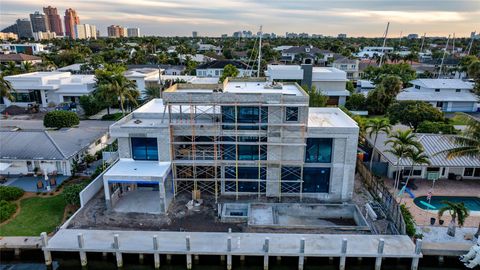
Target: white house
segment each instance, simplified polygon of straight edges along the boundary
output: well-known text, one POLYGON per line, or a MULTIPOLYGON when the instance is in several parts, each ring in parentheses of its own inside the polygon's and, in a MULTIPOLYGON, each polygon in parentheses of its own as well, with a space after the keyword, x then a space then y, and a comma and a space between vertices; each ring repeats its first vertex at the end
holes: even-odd
POLYGON ((356 53, 356 56, 363 58, 372 58, 376 55, 377 56, 381 56, 386 53, 391 53, 395 50, 394 49, 393 47, 364 47, 361 52, 356 53))
POLYGON ((281 60, 285 62, 292 62, 298 60, 306 64, 313 64, 319 62, 326 62, 330 58, 334 57, 334 53, 328 50, 323 50, 315 47, 311 46, 294 46, 289 48, 282 51, 282 55, 281 60))
POLYGON ((29 73, 10 76, 6 76, 5 79, 11 83, 13 89, 15 90, 13 94, 15 98, 14 103, 4 98, 4 102, 8 106, 12 104, 25 107, 34 102, 38 104, 42 107, 47 107, 49 103, 57 104, 63 102, 67 102, 71 101, 79 103, 78 97, 89 94, 94 90, 96 82, 95 81, 94 75, 73 75, 69 72, 32 72, 34 73, 29 73))
POLYGON ((269 80, 274 81, 291 81, 300 83, 301 85, 314 86, 324 94, 329 96, 328 105, 341 105, 345 104, 346 98, 351 93, 346 88, 347 77, 346 72, 332 67, 312 67, 312 65, 268 65, 265 73, 269 80))
POLYGON ((179 54, 178 56, 180 60, 182 63, 186 61, 188 57, 191 61, 198 63, 205 63, 210 62, 216 60, 215 58, 210 57, 206 56, 203 54, 179 54))
POLYGON ((222 75, 224 67, 229 64, 234 66, 238 69, 239 73, 236 77, 248 77, 252 76, 252 69, 248 65, 241 61, 233 60, 217 60, 197 66, 196 71, 196 75, 199 77, 214 77, 218 78, 222 75))
POLYGON ((478 97, 472 92, 473 84, 469 82, 465 82, 459 79, 417 79, 410 82, 413 86, 405 89, 397 95, 397 100, 414 100, 427 102, 445 112, 473 112, 477 111, 477 107, 478 97))
POLYGON ((13 44, 7 43, 3 43, 5 44, 0 44, 1 50, 5 53, 23 53, 33 55, 44 53, 46 53, 49 51, 45 50, 45 45, 38 43, 13 44))
POLYGON ((212 51, 216 53, 217 55, 221 55, 222 53, 222 47, 213 45, 211 44, 206 44, 198 43, 197 46, 198 46, 197 49, 198 52, 205 52, 212 51))
POLYGON ((347 79, 353 80, 357 80, 359 77, 359 60, 355 59, 350 59, 345 57, 335 60, 332 64, 332 66, 347 73, 347 79))

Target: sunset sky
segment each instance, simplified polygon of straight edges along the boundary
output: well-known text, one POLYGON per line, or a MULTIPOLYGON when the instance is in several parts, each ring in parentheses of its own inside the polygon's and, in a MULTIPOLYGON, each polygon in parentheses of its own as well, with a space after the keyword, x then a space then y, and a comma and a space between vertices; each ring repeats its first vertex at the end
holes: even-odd
POLYGON ((351 36, 382 36, 387 22, 391 22, 390 37, 399 36, 401 31, 405 35, 411 33, 422 34, 426 32, 428 36, 445 36, 455 32, 457 36, 469 36, 472 31, 480 31, 480 0, 336 0, 332 1, 314 0, 212 0, 205 1, 193 0, 173 0, 165 1, 143 0, 59 0, 55 1, 35 0, 0 0, 0 29, 12 24, 18 18, 27 18, 29 13, 36 11, 42 11, 42 7, 50 5, 57 7, 62 18, 66 8, 76 9, 82 23, 95 24, 103 36, 105 34, 107 25, 118 24, 128 27, 140 27, 142 34, 151 35, 170 36, 174 35, 189 36, 194 29, 201 35, 218 36, 225 33, 231 35, 234 31, 243 30, 257 31, 259 25, 263 25, 264 31, 283 35, 287 32, 303 32, 337 36, 338 33, 345 33, 351 36))

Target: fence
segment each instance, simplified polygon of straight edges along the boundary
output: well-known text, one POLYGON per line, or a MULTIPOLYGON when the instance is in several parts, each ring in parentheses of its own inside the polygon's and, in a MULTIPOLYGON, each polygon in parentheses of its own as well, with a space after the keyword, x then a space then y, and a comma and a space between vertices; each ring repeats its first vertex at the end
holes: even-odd
POLYGON ((80 196, 80 200, 81 206, 82 207, 94 197, 103 186, 103 177, 104 173, 108 171, 116 162, 116 161, 109 166, 99 175, 82 190, 79 195, 80 196))
POLYGON ((365 164, 361 160, 357 159, 357 170, 363 179, 366 186, 375 198, 377 199, 384 209, 387 215, 387 219, 393 223, 392 230, 397 234, 406 234, 406 229, 405 222, 402 215, 399 203, 396 200, 394 196, 390 192, 381 179, 373 175, 365 164))

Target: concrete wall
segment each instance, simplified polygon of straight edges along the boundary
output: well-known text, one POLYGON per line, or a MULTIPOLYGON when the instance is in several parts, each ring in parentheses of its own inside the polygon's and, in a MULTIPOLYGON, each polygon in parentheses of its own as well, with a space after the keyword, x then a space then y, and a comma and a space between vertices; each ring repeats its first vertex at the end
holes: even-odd
POLYGON ((330 91, 336 90, 341 91, 347 90, 346 89, 346 82, 344 81, 313 81, 312 84, 316 86, 317 90, 330 91))

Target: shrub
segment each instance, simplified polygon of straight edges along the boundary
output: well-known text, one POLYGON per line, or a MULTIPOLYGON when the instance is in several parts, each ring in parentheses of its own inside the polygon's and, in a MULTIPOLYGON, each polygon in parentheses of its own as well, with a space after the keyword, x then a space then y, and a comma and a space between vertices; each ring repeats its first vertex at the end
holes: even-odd
POLYGON ((90 154, 88 154, 84 157, 84 161, 89 164, 95 161, 96 159, 96 157, 90 154))
POLYGON ((80 97, 80 104, 84 111, 87 116, 95 115, 96 114, 106 107, 104 104, 92 95, 85 95, 80 97))
POLYGON ((86 185, 84 184, 73 184, 65 187, 63 191, 62 196, 64 196, 65 201, 67 204, 79 206, 80 204, 80 200, 79 193, 84 189, 86 185))
POLYGON ((365 110, 366 108, 366 98, 363 94, 357 93, 353 93, 348 99, 345 104, 345 107, 350 110, 365 110))
POLYGON ((68 111, 51 111, 46 114, 44 118, 44 126, 48 128, 56 128, 71 127, 79 124, 79 118, 76 113, 68 111))
POLYGON ((10 201, 16 200, 20 198, 24 194, 24 190, 21 189, 17 187, 7 186, 0 186, 0 196, 1 200, 10 201))
POLYGON ((405 223, 406 227, 406 233, 411 237, 413 237, 416 233, 415 223, 412 215, 406 206, 402 204, 400 207, 405 223))
POLYGON ((451 134, 455 134, 458 132, 457 131, 453 125, 449 123, 441 122, 424 121, 418 125, 417 132, 420 133, 434 133, 451 134))
POLYGON ((0 203, 0 222, 3 222, 7 220, 11 217, 12 217, 15 212, 17 207, 16 204, 9 202, 5 200, 1 200, 0 203))
POLYGON ((106 163, 104 164, 100 164, 102 165, 98 166, 94 172, 90 177, 91 180, 93 180, 105 170, 109 165, 110 164, 106 163))
POLYGON ((116 121, 122 118, 123 116, 123 115, 120 111, 119 113, 107 114, 103 116, 102 115, 102 120, 111 121, 116 121))

